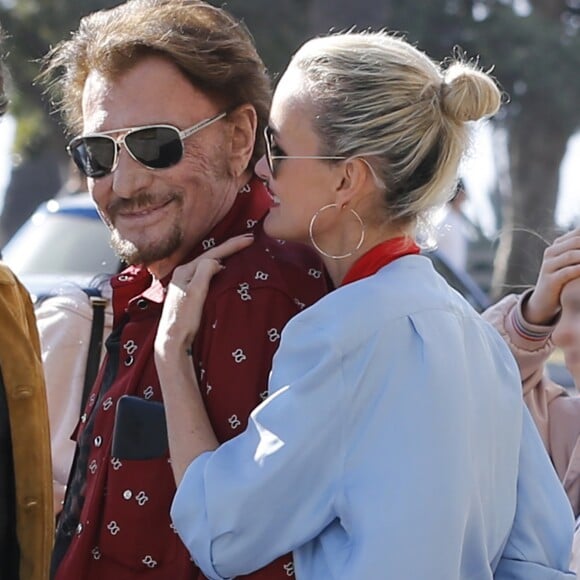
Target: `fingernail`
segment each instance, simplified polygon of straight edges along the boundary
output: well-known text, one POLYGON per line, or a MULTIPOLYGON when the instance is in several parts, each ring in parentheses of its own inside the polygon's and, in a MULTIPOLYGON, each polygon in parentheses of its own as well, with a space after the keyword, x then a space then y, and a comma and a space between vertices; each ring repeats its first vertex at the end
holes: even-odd
POLYGON ((243 237, 253 238, 254 237, 254 233, 251 232, 243 234, 243 237))

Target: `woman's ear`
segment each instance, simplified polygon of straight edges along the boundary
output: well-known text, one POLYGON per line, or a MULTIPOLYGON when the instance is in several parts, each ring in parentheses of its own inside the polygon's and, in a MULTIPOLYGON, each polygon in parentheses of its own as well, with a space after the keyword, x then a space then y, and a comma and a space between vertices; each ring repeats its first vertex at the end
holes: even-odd
POLYGON ((342 175, 338 184, 336 192, 336 204, 340 207, 347 205, 355 198, 367 193, 376 187, 371 170, 365 160, 356 156, 345 161, 342 165, 342 175))
POLYGON ((237 177, 243 174, 247 169, 253 154, 255 144, 257 125, 257 115, 253 106, 249 104, 245 104, 238 107, 233 111, 229 115, 231 130, 230 157, 230 165, 232 173, 237 177))

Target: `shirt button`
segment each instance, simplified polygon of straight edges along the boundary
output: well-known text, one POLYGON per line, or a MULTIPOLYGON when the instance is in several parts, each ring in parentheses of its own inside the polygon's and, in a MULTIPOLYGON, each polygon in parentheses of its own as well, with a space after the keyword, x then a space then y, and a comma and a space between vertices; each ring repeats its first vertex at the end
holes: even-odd
POLYGON ((76 528, 76 534, 79 535, 81 534, 83 530, 83 526, 82 523, 79 523, 76 528))
POLYGON ((131 490, 125 490, 123 493, 123 497, 126 501, 127 500, 131 499, 132 495, 132 494, 131 490))
POLYGON ((137 301, 137 305, 140 309, 144 310, 148 308, 148 301, 145 299, 142 298, 137 301))
POLYGON ((102 437, 100 436, 96 436, 94 439, 94 443, 95 447, 100 447, 102 443, 102 437))

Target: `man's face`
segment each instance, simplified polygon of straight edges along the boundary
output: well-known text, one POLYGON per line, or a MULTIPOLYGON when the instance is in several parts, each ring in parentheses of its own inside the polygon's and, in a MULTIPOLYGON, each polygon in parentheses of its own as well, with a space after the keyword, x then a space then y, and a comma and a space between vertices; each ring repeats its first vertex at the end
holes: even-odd
MULTIPOLYGON (((146 264, 155 276, 162 277, 187 258, 196 244, 222 219, 232 205, 237 188, 228 171, 229 150, 227 123, 223 118, 185 139, 183 156, 177 164, 165 169, 149 169, 132 158, 123 144, 119 147, 117 167, 104 177, 88 179, 89 189, 101 215, 111 230, 113 247, 126 262, 146 264)), ((91 134, 119 129, 167 123, 183 130, 222 111, 207 96, 193 87, 176 67, 163 58, 146 57, 118 78, 111 80, 94 71, 88 75, 83 94, 83 134, 91 134)), ((123 132, 113 134, 114 139, 122 136, 123 132)))

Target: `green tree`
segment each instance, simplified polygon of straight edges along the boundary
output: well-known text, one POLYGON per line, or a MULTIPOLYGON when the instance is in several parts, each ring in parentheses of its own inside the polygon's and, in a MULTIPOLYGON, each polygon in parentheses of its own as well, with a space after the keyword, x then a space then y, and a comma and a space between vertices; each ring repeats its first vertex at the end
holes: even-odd
MULTIPOLYGON (((249 2, 245 0, 230 0, 224 7, 244 22, 252 34, 259 52, 269 70, 274 81, 284 69, 292 53, 305 39, 308 35, 308 24, 309 20, 307 12, 311 0, 253 0, 249 2)), ((219 0, 208 0, 213 4, 222 5, 219 0)))

